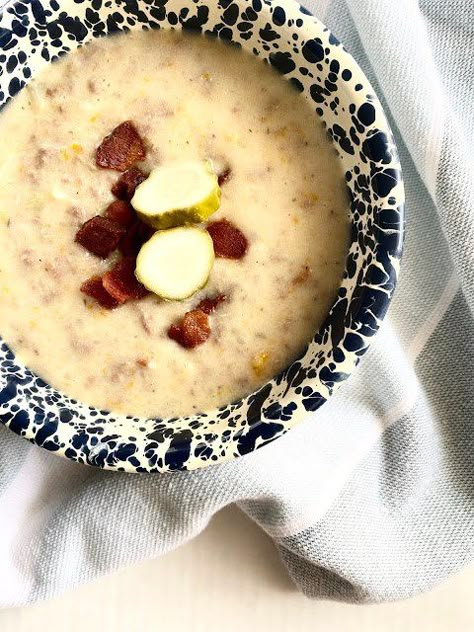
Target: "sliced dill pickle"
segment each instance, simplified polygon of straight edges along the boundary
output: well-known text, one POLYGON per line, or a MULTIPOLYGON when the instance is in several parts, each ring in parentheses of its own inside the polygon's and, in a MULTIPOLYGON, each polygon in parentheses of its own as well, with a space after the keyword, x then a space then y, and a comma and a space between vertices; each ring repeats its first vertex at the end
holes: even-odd
POLYGON ((161 166, 154 169, 146 180, 137 187, 131 202, 139 217, 146 223, 158 230, 165 229, 191 223, 199 223, 208 219, 220 207, 220 189, 218 183, 218 178, 209 161, 194 161, 161 166))
POLYGON ((137 258, 135 274, 138 280, 149 290, 162 298, 169 300, 181 300, 187 298, 206 285, 215 258, 212 240, 206 230, 193 226, 186 226, 156 232, 141 248, 137 258))

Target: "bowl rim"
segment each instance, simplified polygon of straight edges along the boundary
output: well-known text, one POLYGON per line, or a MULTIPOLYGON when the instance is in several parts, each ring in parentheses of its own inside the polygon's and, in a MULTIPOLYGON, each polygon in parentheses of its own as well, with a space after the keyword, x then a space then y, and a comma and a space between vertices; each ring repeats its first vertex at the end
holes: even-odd
MULTIPOLYGON (((11 424, 11 419, 3 414, 0 401, 0 422, 31 442, 64 457, 83 463, 114 471, 158 473, 180 470, 188 470, 228 461, 260 448, 281 436, 315 410, 337 391, 340 386, 351 374, 370 345, 370 341, 358 354, 347 374, 334 384, 329 396, 316 403, 314 408, 308 408, 301 410, 273 436, 254 443, 249 450, 237 454, 228 451, 212 461, 186 461, 174 467, 172 454, 179 454, 187 439, 182 439, 182 429, 172 433, 172 439, 167 449, 171 462, 141 467, 117 455, 122 443, 110 448, 108 460, 101 459, 99 451, 83 450, 81 446, 77 446, 77 455, 70 457, 68 445, 38 440, 38 431, 33 431, 29 425, 26 429, 11 424)), ((394 193, 397 203, 395 208, 399 214, 399 220, 396 229, 397 236, 392 244, 390 255, 399 261, 402 255, 404 239, 404 187, 398 152, 393 140, 393 135, 383 108, 372 86, 358 64, 323 23, 306 9, 292 0, 280 0, 279 4, 286 6, 290 3, 298 6, 302 19, 310 22, 316 33, 326 33, 340 50, 344 52, 344 61, 352 70, 363 78, 365 90, 359 93, 351 92, 355 104, 361 105, 366 99, 362 96, 368 91, 372 96, 372 103, 377 112, 378 120, 377 129, 386 134, 386 146, 390 148, 394 161, 398 163, 398 172, 396 176, 398 192, 394 193)), ((288 367, 256 391, 245 398, 222 407, 202 414, 208 417, 238 405, 243 401, 256 396, 274 383, 288 378, 289 372, 297 365, 307 352, 305 348, 305 352, 288 367)), ((397 281, 398 275, 392 280, 392 289, 377 305, 377 321, 374 327, 376 333, 392 299, 397 281)), ((257 433, 260 426, 269 424, 261 419, 261 407, 256 406, 253 415, 248 416, 248 429, 257 433)), ((17 0, 8 0, 0 9, 0 20, 7 9, 11 10, 18 4, 22 4, 17 0)), ((179 419, 184 421, 191 420, 194 416, 186 416, 159 420, 168 424, 179 419)), ((336 304, 336 299, 326 319, 321 327, 318 335, 322 335, 336 304)), ((364 298, 368 291, 366 278, 364 289, 359 298, 359 310, 364 303, 364 298)), ((143 418, 124 416, 144 424, 147 421, 143 418)), ((205 443, 222 440, 220 434, 205 443)), ((82 404, 88 411, 98 411, 98 409, 82 404)), ((210 5, 213 0, 201 0, 201 4, 210 5)), ((238 0, 239 5, 245 4, 247 0, 238 0)), ((111 419, 122 417, 111 413, 111 419)), ((272 3, 265 2, 268 8, 272 3)))

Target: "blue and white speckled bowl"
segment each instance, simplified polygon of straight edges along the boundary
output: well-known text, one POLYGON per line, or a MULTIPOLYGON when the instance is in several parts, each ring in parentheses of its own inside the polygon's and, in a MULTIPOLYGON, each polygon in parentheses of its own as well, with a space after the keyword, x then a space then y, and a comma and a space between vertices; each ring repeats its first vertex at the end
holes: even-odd
POLYGON ((345 274, 336 300, 327 319, 302 356, 280 375, 246 398, 222 408, 190 417, 170 419, 145 419, 113 415, 78 402, 56 391, 18 362, 4 342, 0 349, 0 421, 19 435, 51 451, 79 462, 119 471, 138 472, 161 472, 197 468, 242 456, 273 441, 326 402, 352 373, 377 331, 389 305, 397 281, 403 238, 404 191, 398 155, 384 112, 369 83, 351 56, 324 26, 292 0, 272 2, 258 0, 92 0, 33 0, 9 3, 0 15, 0 108, 46 64, 96 37, 131 29, 154 28, 193 29, 240 45, 280 70, 302 95, 322 119, 339 152, 351 198, 352 232, 345 274))

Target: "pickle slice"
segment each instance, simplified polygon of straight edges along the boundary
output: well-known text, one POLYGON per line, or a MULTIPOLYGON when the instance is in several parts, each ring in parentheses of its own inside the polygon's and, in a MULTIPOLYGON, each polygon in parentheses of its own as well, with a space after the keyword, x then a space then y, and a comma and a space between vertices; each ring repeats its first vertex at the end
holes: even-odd
POLYGON ((159 230, 182 225, 188 223, 199 223, 208 219, 220 206, 220 189, 218 183, 218 178, 209 161, 194 161, 174 164, 155 168, 150 174, 148 178, 137 187, 131 202, 139 217, 146 223, 159 230))
POLYGON ((187 298, 203 287, 207 281, 215 258, 212 240, 206 230, 197 227, 190 226, 174 228, 155 233, 141 248, 137 258, 135 274, 138 280, 150 291, 167 300, 181 300, 187 298))

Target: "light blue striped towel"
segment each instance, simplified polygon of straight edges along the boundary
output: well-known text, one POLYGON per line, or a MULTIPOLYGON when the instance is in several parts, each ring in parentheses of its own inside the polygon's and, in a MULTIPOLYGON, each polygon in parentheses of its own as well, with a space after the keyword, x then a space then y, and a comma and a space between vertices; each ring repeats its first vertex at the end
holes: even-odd
POLYGON ((0 606, 10 606, 44 598, 115 568, 164 553, 197 534, 220 507, 235 502, 273 537, 296 584, 307 595, 361 602, 403 598, 430 587, 472 559, 474 536, 474 390, 471 382, 474 372, 474 150, 474 2, 470 0, 311 0, 306 5, 334 31, 361 64, 389 111, 400 148, 407 188, 408 232, 400 285, 388 317, 376 341, 353 378, 316 416, 264 450, 231 463, 202 471, 165 476, 131 476, 92 470, 57 459, 0 427, 0 606))

